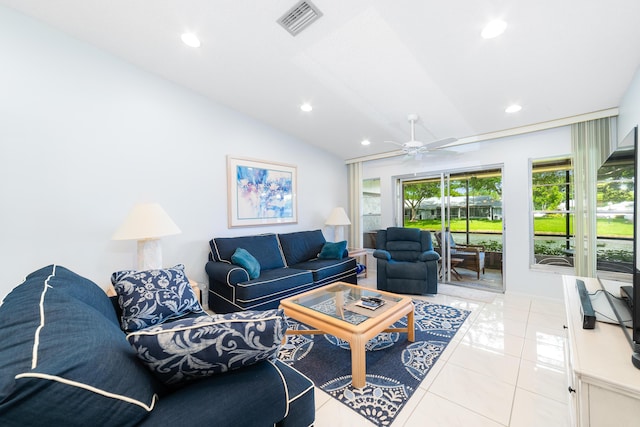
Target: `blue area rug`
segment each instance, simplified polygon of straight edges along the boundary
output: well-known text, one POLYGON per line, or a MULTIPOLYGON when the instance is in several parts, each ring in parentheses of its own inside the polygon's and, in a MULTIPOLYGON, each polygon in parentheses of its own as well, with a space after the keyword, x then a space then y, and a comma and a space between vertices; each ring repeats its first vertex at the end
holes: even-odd
MULTIPOLYGON (((322 390, 379 426, 386 426, 390 425, 440 356, 470 312, 449 306, 414 300, 415 312, 415 342, 411 343, 406 340, 406 333, 382 333, 368 342, 366 360, 366 386, 361 389, 351 387, 351 357, 348 343, 330 335, 288 335, 278 355, 279 359, 290 364, 313 380, 322 390)), ((288 319, 290 329, 310 329, 307 325, 288 319)), ((406 317, 393 324, 397 328, 406 327, 406 317)))

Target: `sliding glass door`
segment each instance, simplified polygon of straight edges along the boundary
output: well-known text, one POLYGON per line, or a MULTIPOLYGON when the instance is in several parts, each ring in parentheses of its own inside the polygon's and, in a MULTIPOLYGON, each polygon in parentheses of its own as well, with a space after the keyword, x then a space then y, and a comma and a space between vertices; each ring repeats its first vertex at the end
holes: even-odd
POLYGON ((501 166, 482 169, 453 171, 443 173, 400 179, 402 199, 402 226, 431 230, 435 248, 441 255, 439 271, 442 282, 447 283, 503 291, 503 249, 502 170, 501 166))

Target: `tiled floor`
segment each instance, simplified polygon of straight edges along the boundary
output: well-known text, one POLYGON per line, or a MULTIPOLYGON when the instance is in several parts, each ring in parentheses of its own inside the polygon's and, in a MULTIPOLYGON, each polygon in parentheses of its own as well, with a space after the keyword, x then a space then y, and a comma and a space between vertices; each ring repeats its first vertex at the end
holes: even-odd
MULTIPOLYGON (((563 341, 564 309, 561 301, 493 293, 457 288, 454 297, 441 293, 432 297, 417 297, 425 300, 473 310, 470 316, 392 425, 396 427, 430 426, 447 427, 466 426, 561 427, 569 425, 568 394, 566 385, 563 341)), ((375 426, 316 387, 316 427, 359 426, 375 426)), ((370 271, 368 279, 358 280, 361 285, 375 287, 375 271, 370 271)))

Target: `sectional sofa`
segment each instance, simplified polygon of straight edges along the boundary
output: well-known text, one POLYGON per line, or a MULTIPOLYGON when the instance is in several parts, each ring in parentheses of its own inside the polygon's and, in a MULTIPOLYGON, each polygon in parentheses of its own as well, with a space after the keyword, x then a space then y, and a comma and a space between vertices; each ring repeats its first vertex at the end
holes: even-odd
POLYGON ((51 265, 29 274, 23 282, 4 298, 0 313, 0 426, 151 426, 156 427, 185 425, 222 427, 226 426, 307 427, 313 424, 315 415, 313 382, 299 372, 275 358, 286 329, 286 321, 281 311, 246 312, 210 316, 202 310, 181 268, 140 272, 120 272, 111 277, 119 297, 110 299, 98 285, 61 266, 51 265))
POLYGON ((205 268, 209 278, 209 308, 218 314, 244 310, 261 310, 277 308, 280 300, 337 281, 357 284, 356 260, 349 257, 345 242, 326 242, 321 230, 316 230, 277 234, 267 234, 236 237, 219 237, 211 240, 209 258, 205 268))

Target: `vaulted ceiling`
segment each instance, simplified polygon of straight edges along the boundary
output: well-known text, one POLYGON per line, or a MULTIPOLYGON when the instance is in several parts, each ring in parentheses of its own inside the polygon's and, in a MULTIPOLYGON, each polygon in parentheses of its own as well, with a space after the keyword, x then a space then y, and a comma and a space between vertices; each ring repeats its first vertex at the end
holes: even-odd
POLYGON ((322 16, 294 37, 276 22, 298 1, 283 0, 0 0, 0 5, 7 5, 151 72, 179 84, 305 141, 324 148, 344 160, 397 150, 384 140, 407 141, 411 135, 407 115, 414 112, 421 117, 416 127, 416 138, 424 142, 451 137, 461 139, 617 107, 640 63, 640 0, 455 0, 311 0, 322 16), (500 18, 508 24, 505 32, 494 39, 483 39, 479 34, 489 21, 500 18), (183 32, 194 32, 202 42, 199 48, 188 47, 179 40, 183 32), (504 109, 514 103, 521 105, 523 110, 509 115, 504 109), (300 111, 300 104, 311 103, 312 112, 300 111), (368 147, 359 144, 364 138, 372 142, 368 147))

